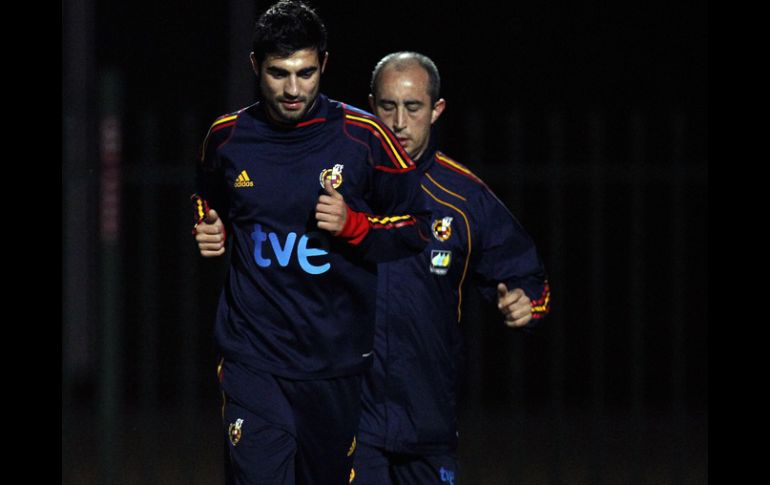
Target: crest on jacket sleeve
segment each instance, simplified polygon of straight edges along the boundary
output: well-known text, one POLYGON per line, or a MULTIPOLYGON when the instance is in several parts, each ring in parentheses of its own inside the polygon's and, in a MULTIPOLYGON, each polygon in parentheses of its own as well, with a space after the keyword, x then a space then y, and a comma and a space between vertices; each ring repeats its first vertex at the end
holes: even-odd
POLYGON ((335 164, 333 168, 325 169, 320 173, 319 180, 321 187, 324 187, 326 180, 330 180, 332 185, 335 190, 340 187, 343 181, 342 171, 345 165, 341 164, 335 164))
POLYGON ((447 240, 451 237, 452 233, 452 229, 451 225, 453 218, 451 217, 444 217, 444 218, 435 220, 432 224, 432 233, 436 239, 443 242, 447 240))

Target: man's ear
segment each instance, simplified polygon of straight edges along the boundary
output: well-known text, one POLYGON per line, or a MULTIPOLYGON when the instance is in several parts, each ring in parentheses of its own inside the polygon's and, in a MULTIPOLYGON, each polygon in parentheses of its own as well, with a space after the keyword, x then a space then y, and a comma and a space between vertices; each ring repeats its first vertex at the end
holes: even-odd
POLYGON ((321 74, 323 74, 328 60, 329 54, 327 50, 325 53, 324 51, 322 62, 321 60, 321 65, 320 70, 321 74))
POLYGON ((374 113, 375 113, 375 99, 372 93, 368 95, 368 100, 371 112, 374 113))
POLYGON ((254 52, 250 52, 250 60, 252 67, 253 70, 256 76, 259 77, 259 65, 255 56, 254 52))
POLYGON ((444 98, 440 98, 433 106, 431 114, 431 124, 435 123, 441 115, 446 107, 446 102, 444 98))

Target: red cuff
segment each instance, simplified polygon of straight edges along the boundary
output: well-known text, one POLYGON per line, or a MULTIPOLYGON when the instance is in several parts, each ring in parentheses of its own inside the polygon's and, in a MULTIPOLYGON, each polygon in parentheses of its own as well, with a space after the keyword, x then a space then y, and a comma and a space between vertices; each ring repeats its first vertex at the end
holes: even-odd
POLYGON ((367 218, 364 213, 351 210, 348 205, 347 210, 346 221, 344 226, 338 235, 338 237, 346 238, 349 244, 356 245, 360 243, 369 231, 369 226, 367 218))

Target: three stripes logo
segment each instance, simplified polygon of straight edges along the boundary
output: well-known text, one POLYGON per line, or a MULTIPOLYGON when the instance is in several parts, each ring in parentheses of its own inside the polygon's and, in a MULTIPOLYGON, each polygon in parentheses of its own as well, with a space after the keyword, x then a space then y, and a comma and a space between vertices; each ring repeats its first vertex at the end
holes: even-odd
POLYGON ((245 170, 243 170, 238 176, 235 181, 234 186, 236 188, 254 187, 254 184, 245 170))

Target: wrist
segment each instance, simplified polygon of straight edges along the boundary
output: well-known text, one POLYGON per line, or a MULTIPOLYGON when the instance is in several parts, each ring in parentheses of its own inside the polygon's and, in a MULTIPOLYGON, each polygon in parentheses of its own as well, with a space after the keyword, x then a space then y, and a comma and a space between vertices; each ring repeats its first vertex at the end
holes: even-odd
POLYGON ((368 232, 369 228, 368 222, 365 214, 364 213, 352 210, 348 205, 347 208, 346 220, 342 229, 336 236, 346 239, 348 243, 355 245, 359 244, 364 238, 368 232))

